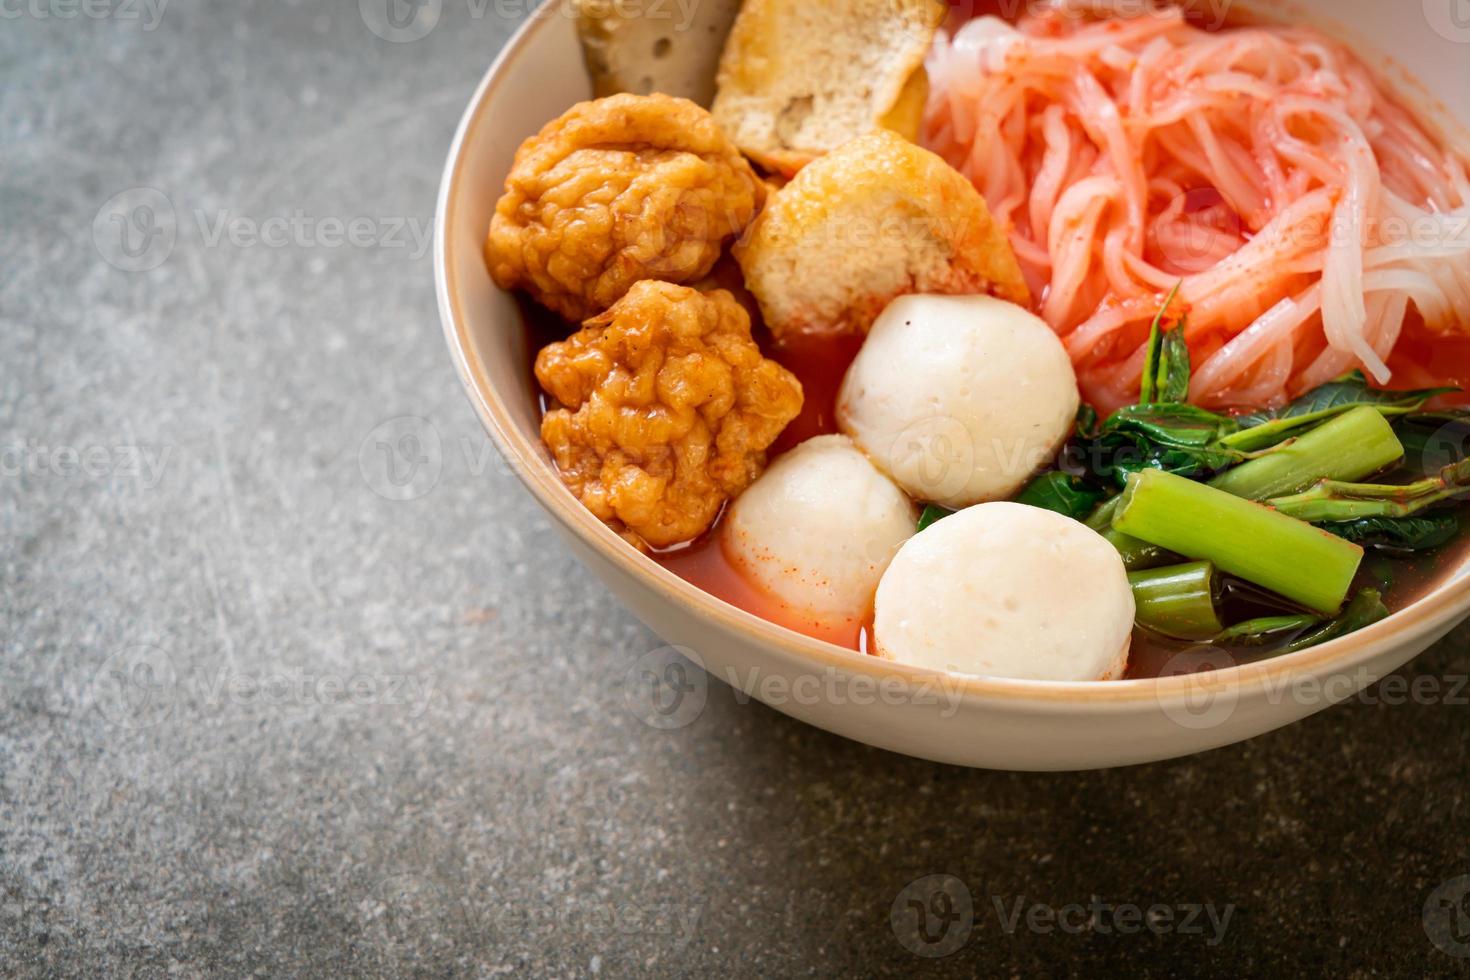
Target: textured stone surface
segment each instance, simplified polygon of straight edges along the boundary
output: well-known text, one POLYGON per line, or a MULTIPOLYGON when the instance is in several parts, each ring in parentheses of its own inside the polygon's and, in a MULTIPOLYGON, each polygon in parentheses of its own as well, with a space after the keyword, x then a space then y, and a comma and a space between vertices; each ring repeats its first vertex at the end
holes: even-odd
MULTIPOLYGON (((1426 975, 1467 968, 1429 942, 1422 913, 1437 886, 1470 871, 1466 692, 1418 705, 1362 699, 1243 746, 1176 763, 1077 776, 968 772, 891 756, 811 730, 713 684, 703 713, 676 731, 650 729, 626 708, 619 688, 628 663, 660 645, 571 558, 482 438, 441 347, 428 258, 412 238, 427 231, 444 150, 470 89, 523 12, 519 4, 444 0, 436 29, 411 44, 380 40, 352 1, 172 0, 159 22, 83 16, 62 0, 29 2, 0 23, 0 463, 0 975, 566 974, 571 975, 983 975, 1426 975), (1225 933, 1071 934, 1027 928, 1024 909, 1093 901, 1235 906, 1225 933), (976 923, 962 950, 931 965, 909 954, 890 927, 890 908, 908 883, 934 873, 960 877, 972 894, 976 923), (250 223, 301 213, 289 245, 250 243, 250 223), (123 255, 107 201, 140 186, 121 206, 137 256, 123 255), (330 220, 357 219, 358 243, 333 248, 330 220)), ((1464 629, 1405 671, 1431 680, 1470 673, 1464 629)))

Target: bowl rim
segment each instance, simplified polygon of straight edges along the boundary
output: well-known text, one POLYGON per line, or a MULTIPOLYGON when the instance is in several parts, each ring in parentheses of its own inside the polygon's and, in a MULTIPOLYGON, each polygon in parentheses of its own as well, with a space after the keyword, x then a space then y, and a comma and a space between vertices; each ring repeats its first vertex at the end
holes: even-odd
MULTIPOLYGON (((534 498, 553 519, 612 566, 660 596, 733 633, 812 668, 868 673, 876 679, 898 676, 916 682, 934 678, 936 672, 861 653, 771 623, 689 583, 636 550, 588 511, 564 486, 539 441, 526 438, 515 425, 510 408, 473 357, 468 319, 462 310, 450 220, 464 185, 464 150, 470 133, 476 130, 511 66, 527 56, 531 39, 556 20, 537 11, 514 32, 481 79, 460 120, 446 160, 435 214, 434 271, 440 318, 452 360, 468 398, 496 447, 534 498)), ((1068 682, 999 678, 941 672, 965 699, 1017 701, 1025 698, 1038 706, 1061 707, 1116 705, 1183 700, 1205 691, 1227 689, 1243 697, 1256 689, 1271 689, 1307 673, 1357 668, 1393 645, 1405 644, 1450 626, 1470 608, 1470 574, 1456 576, 1379 623, 1311 649, 1206 672, 1103 682, 1068 682)))

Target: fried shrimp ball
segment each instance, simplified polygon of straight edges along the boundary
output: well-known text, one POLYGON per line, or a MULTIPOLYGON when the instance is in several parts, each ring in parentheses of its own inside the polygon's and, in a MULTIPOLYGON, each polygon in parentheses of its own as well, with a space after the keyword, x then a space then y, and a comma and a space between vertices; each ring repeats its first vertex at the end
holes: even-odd
POLYGON ((765 195, 765 187, 705 109, 690 101, 663 95, 638 96, 625 94, 577 104, 520 146, 491 224, 485 252, 491 276, 503 289, 524 288, 543 304, 568 319, 578 321, 608 309, 639 279, 690 282, 707 274, 720 256, 723 244, 745 228, 765 195))
POLYGON ((596 515, 637 546, 665 547, 691 540, 711 527, 725 501, 750 486, 766 466, 766 449, 801 410, 802 390, 797 378, 775 362, 764 358, 751 337, 749 315, 726 290, 703 292, 670 283, 640 280, 608 312, 587 321, 576 335, 542 349, 534 366, 539 383, 559 404, 543 418, 541 433, 567 486, 596 515))

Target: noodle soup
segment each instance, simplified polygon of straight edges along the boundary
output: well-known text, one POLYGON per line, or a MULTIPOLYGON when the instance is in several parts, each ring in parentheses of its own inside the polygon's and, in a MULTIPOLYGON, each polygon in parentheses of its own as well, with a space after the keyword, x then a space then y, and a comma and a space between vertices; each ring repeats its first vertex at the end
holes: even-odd
MULTIPOLYGON (((1470 164, 1343 43, 1308 29, 1223 17, 1228 5, 1190 4, 1108 16, 1109 3, 988 1, 952 13, 927 55, 930 98, 917 138, 977 190, 983 203, 930 203, 924 195, 958 194, 929 162, 880 138, 853 142, 882 157, 870 171, 844 146, 780 176, 729 256, 689 290, 620 301, 565 342, 567 324, 528 304, 529 342, 545 390, 543 435, 574 493, 651 559, 701 589, 773 623, 853 650, 964 673, 1069 680, 1152 677, 1250 662, 1327 641, 1407 606, 1465 552, 1454 509, 1470 486, 1470 417, 1458 412, 1470 366, 1470 164), (757 353, 719 356, 800 385, 800 404, 745 461, 749 474, 698 505, 714 515, 695 536, 661 533, 671 497, 690 498, 687 466, 725 451, 719 420, 667 400, 692 382, 664 376, 666 366, 708 363, 699 345, 644 362, 647 347, 688 306, 723 322, 743 309, 757 353), (993 253, 890 290, 886 266, 929 248, 993 253), (1076 528, 1003 509, 1011 499, 1087 525, 1098 537, 1048 559, 1040 542, 1076 528), (918 535, 881 536, 907 503, 876 509, 872 494, 894 484, 913 505, 918 535), (622 433, 672 426, 683 434, 671 453, 627 449, 622 433), (587 414, 598 397, 659 391, 597 422, 587 414), (1057 379, 1045 343, 1059 344, 1073 399, 1035 393, 1057 379), (841 462, 797 473, 794 461, 817 445, 841 462), (1095 585, 1099 597, 1085 623, 1066 601, 1095 585), (1125 608, 1133 629, 1118 654, 1110 622, 1125 608), (906 439, 939 465, 932 475, 902 456, 906 439), (603 372, 603 387, 578 409, 587 371, 603 372), (988 293, 1013 300, 957 303, 938 294, 988 293), (986 554, 982 541, 1016 550, 1012 565, 986 554), (860 209, 891 198, 902 221, 860 209), (928 176, 902 188, 881 183, 912 169, 928 176), (996 240, 1017 272, 1008 295, 996 240), (820 305, 842 288, 851 291, 832 317, 820 305), (822 229, 799 224, 818 214, 841 217, 822 229), (548 381, 548 353, 563 373, 548 381), (616 501, 636 486, 637 505, 616 501)), ((723 480, 732 458, 693 475, 695 486, 723 480)), ((737 387, 715 399, 744 406, 757 396, 737 387)))

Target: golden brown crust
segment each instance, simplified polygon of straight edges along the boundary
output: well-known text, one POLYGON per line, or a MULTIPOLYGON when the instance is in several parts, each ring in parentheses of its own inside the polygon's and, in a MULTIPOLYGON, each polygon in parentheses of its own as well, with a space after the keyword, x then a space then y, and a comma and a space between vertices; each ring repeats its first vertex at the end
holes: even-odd
POLYGON ((949 7, 937 0, 744 0, 721 56, 716 95, 711 111, 720 125, 748 156, 766 170, 790 178, 804 166, 852 138, 884 126, 916 140, 928 85, 922 62, 949 7))
POLYGON ((565 318, 578 321, 607 309, 641 278, 684 283, 704 276, 717 260, 726 241, 740 233, 753 216, 766 191, 752 169, 703 108, 687 100, 660 95, 621 95, 577 104, 521 145, 492 221, 484 253, 492 276, 501 288, 521 288, 565 318))
POLYGON ((777 336, 803 332, 866 332, 879 313, 897 296, 911 293, 988 294, 1025 306, 1031 299, 1012 247, 978 192, 967 179, 934 154, 882 129, 853 140, 809 165, 772 197, 733 250, 770 330, 777 336))
POLYGON ((802 408, 801 383, 780 365, 763 357, 751 337, 749 315, 727 291, 706 292, 648 279, 635 284, 620 301, 567 340, 549 345, 538 354, 535 367, 539 383, 559 404, 542 419, 542 439, 553 454, 565 485, 597 516, 638 546, 666 547, 691 540, 711 527, 726 500, 745 489, 765 469, 767 448, 802 408))

